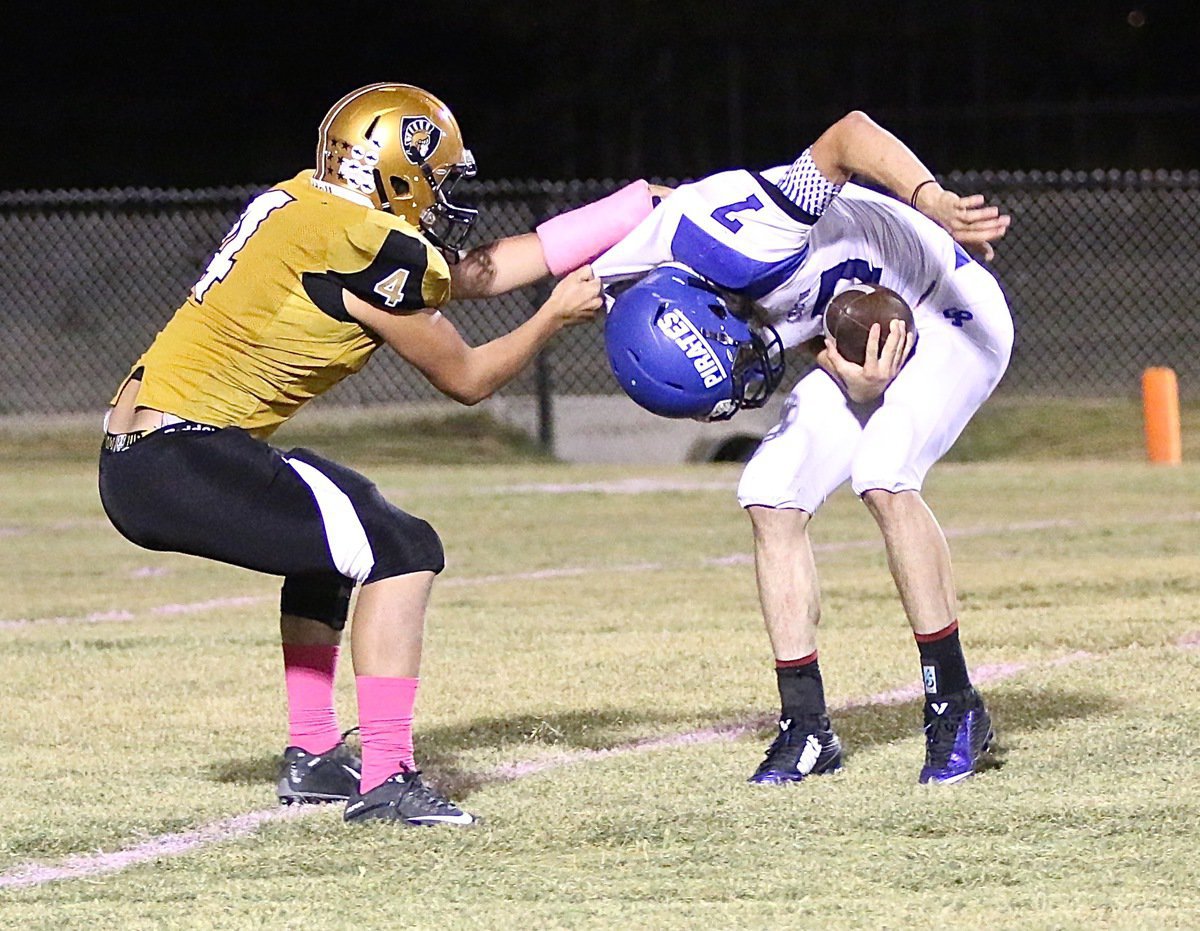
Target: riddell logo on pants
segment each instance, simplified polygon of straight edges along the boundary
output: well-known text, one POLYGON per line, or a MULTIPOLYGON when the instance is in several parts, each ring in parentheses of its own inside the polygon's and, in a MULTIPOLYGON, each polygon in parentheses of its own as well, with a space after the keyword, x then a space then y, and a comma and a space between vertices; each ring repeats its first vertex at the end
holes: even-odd
POLYGON ((656 322, 657 327, 682 350, 688 358, 693 360, 694 367, 702 379, 705 387, 710 388, 721 383, 727 376, 722 364, 710 345, 687 317, 678 311, 668 311, 660 316, 656 322))

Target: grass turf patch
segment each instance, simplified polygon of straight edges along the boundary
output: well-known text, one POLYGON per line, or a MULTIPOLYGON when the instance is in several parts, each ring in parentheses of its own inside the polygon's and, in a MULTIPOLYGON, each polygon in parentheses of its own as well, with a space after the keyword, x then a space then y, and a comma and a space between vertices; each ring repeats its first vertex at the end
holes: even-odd
MULTIPOLYGON (((671 927, 703 921, 747 928, 809 918, 840 927, 896 927, 934 918, 960 925, 1187 927, 1199 919, 1193 837, 1200 797, 1191 751, 1200 698, 1171 684, 1195 680, 1200 653, 1173 645, 1197 624, 1197 469, 1063 463, 958 465, 935 469, 926 495, 951 535, 963 600, 963 638, 971 664, 1020 663, 1015 676, 983 686, 1001 731, 1005 765, 951 791, 915 785, 922 754, 918 701, 861 701, 917 680, 917 661, 871 521, 853 495, 835 495, 814 525, 825 596, 821 651, 830 700, 849 754, 845 773, 775 793, 744 784, 767 743, 775 690, 748 562, 749 527, 731 499, 737 468, 628 469, 528 463, 502 468, 420 468, 374 465, 368 472, 403 505, 429 518, 443 535, 451 563, 435 589, 418 719, 418 752, 430 774, 488 820, 473 832, 348 830, 332 809, 112 875, 0 892, 0 926, 241 927, 302 923, 313 928, 410 924, 425 927, 671 927), (651 739, 749 723, 748 735, 675 748, 600 754, 651 739), (499 768, 526 761, 549 767, 525 778, 497 777, 499 768), (597 491, 629 477, 644 479, 642 494, 597 491)), ((9 617, 129 610, 130 619, 8 627, 0 647, 6 702, 0 737, 13 751, 0 760, 0 868, 125 846, 273 805, 272 782, 285 727, 273 580, 126 545, 102 521, 88 468, 0 472, 8 556, 1 568, 9 617), (37 797, 29 795, 28 760, 38 761, 37 797), (71 799, 48 818, 43 799, 71 799), (191 613, 161 612, 160 607, 198 603, 191 613)), ((353 723, 352 681, 344 668, 338 694, 346 725, 353 723)))

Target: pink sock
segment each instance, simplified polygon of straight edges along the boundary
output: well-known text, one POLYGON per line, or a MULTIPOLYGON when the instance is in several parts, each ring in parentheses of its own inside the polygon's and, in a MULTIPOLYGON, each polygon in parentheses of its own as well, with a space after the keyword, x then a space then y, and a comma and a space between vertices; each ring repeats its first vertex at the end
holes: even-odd
POLYGON ((297 746, 309 753, 320 754, 332 749, 340 740, 340 732, 333 704, 333 687, 339 651, 339 646, 323 645, 304 645, 283 643, 283 650, 288 707, 289 731, 289 746, 297 746))
POLYGON ((415 770, 412 730, 414 706, 419 679, 399 677, 356 676, 356 682, 362 754, 361 792, 368 792, 402 769, 415 770))

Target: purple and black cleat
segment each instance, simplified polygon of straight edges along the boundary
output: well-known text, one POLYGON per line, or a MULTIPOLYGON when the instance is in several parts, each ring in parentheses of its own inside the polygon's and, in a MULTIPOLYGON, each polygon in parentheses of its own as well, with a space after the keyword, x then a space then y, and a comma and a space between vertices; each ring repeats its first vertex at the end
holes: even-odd
POLYGON ((829 717, 823 715, 796 719, 786 718, 779 721, 780 732, 768 750, 763 761, 748 781, 755 784, 776 785, 798 782, 810 775, 818 775, 835 771, 841 767, 842 755, 840 740, 832 730, 829 717))
POLYGON ((979 694, 972 687, 962 691, 925 704, 926 759, 918 780, 922 784, 952 784, 972 776, 977 770, 980 759, 989 748, 994 736, 991 719, 979 694))

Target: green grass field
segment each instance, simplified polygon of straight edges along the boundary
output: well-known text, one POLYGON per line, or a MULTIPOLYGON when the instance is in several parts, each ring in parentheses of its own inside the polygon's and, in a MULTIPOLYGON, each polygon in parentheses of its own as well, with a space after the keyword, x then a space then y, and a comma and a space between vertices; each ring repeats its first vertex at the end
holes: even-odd
MULTIPOLYGON (((105 524, 91 466, 71 440, 29 442, 0 461, 0 676, 4 712, 0 719, 0 928, 633 928, 813 926, 835 928, 1188 928, 1200 926, 1200 769, 1195 756, 1200 699, 1200 467, 1160 468, 1118 458, 945 464, 933 470, 926 495, 950 535, 962 600, 963 640, 998 724, 1002 764, 955 788, 917 786, 923 752, 919 700, 896 691, 916 686, 917 660, 870 518, 850 494, 835 495, 814 525, 825 597, 821 664, 848 760, 844 772, 783 790, 745 784, 769 741, 775 689, 749 562, 750 529, 733 498, 737 467, 622 468, 569 466, 531 459, 518 447, 463 446, 462 457, 503 455, 504 465, 401 465, 344 437, 303 439, 364 468, 396 503, 431 520, 444 537, 450 562, 435 591, 418 714, 417 754, 434 780, 487 820, 470 831, 345 827, 336 808, 277 818, 272 786, 286 725, 272 580, 182 557, 136 550, 105 524), (186 853, 169 854, 168 834, 196 842, 186 853)), ((349 663, 338 685, 344 727, 355 723, 349 663)))

